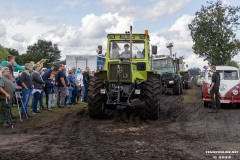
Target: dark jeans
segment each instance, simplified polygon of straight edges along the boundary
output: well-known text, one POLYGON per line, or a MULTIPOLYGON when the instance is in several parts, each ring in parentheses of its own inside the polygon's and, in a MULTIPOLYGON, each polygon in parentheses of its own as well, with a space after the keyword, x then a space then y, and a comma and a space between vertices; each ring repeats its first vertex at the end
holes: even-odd
POLYGON ((40 108, 43 109, 43 93, 42 91, 39 98, 40 108))
POLYGON ((83 97, 83 102, 86 102, 87 103, 88 94, 88 90, 89 86, 88 84, 84 84, 84 91, 85 89, 83 97))
POLYGON ((41 95, 41 93, 37 92, 36 91, 33 95, 32 105, 32 109, 33 113, 37 113, 37 111, 38 101, 40 101, 41 95))
POLYGON ((46 99, 46 105, 48 109, 48 103, 49 95, 47 91, 47 88, 44 88, 44 91, 46 99))
POLYGON ((26 114, 28 111, 28 104, 31 96, 32 90, 33 89, 22 89, 22 97, 23 105, 21 109, 21 113, 24 114, 26 110, 26 114))
POLYGON ((215 107, 221 108, 220 107, 219 92, 219 89, 215 88, 213 88, 210 92, 212 107, 216 108, 215 107))
POLYGON ((74 90, 72 92, 71 102, 72 104, 76 103, 76 99, 78 91, 77 87, 74 87, 74 90))

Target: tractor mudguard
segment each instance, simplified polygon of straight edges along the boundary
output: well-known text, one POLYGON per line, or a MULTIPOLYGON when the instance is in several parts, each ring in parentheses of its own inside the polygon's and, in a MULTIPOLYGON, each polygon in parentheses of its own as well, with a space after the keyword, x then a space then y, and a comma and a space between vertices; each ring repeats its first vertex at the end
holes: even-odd
POLYGON ((152 71, 148 71, 147 74, 147 79, 153 78, 157 78, 157 79, 161 80, 161 75, 157 73, 155 73, 152 71))
POLYGON ((104 81, 107 80, 107 70, 99 70, 101 71, 97 71, 95 74, 95 76, 100 78, 104 80, 104 81))

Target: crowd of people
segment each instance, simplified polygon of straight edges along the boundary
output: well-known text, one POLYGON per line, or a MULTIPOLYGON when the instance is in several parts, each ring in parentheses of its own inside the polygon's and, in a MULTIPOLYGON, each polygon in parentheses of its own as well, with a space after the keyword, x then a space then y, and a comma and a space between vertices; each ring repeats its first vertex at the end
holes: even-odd
POLYGON ((54 108, 64 108, 79 103, 87 103, 88 89, 90 78, 92 76, 94 76, 94 72, 90 72, 89 66, 84 69, 86 70, 74 67, 67 71, 64 64, 60 64, 56 67, 57 66, 52 66, 51 68, 43 70, 41 66, 37 64, 33 65, 30 63, 25 63, 25 71, 18 71, 18 77, 14 77, 13 72, 15 68, 14 67, 15 57, 10 55, 8 58, 8 63, 6 67, 1 67, 0 76, 0 125, 3 127, 9 127, 10 123, 14 122, 16 117, 13 116, 11 111, 13 104, 20 104, 20 117, 30 117, 29 110, 31 110, 33 115, 40 113, 40 110, 44 110, 46 109, 50 110, 54 108), (30 99, 32 101, 30 109, 28 108, 30 99), (46 102, 44 107, 43 100, 45 96, 46 102))

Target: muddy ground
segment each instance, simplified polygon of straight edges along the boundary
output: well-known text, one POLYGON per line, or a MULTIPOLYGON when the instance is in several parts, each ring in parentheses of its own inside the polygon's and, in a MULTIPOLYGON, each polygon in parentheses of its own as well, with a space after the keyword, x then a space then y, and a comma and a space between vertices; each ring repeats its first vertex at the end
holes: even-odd
POLYGON ((113 119, 103 120, 94 120, 90 118, 85 114, 79 113, 80 107, 76 106, 69 109, 49 112, 33 117, 28 121, 24 120, 23 123, 17 122, 14 129, 6 129, 0 128, 0 159, 12 160, 23 159, 61 159, 65 160, 74 159, 95 160, 118 159, 122 160, 139 159, 149 159, 178 160, 178 159, 187 160, 208 159, 221 158, 213 156, 231 156, 231 159, 240 159, 240 154, 210 154, 205 151, 240 151, 240 109, 236 109, 225 106, 220 113, 208 113, 211 109, 203 107, 203 103, 201 99, 201 93, 199 88, 195 87, 193 89, 185 91, 183 95, 179 96, 165 95, 161 98, 161 105, 166 106, 162 108, 161 117, 158 121, 130 121, 129 123, 117 122, 113 119))

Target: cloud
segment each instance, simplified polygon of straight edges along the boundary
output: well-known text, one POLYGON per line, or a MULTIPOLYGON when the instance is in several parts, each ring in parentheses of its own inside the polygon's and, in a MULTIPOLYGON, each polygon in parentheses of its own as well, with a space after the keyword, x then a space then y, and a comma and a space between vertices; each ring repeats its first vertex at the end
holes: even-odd
POLYGON ((101 3, 104 8, 108 11, 117 12, 121 15, 126 15, 131 16, 137 19, 157 19, 163 16, 169 15, 177 12, 182 9, 185 5, 191 1, 192 0, 182 0, 177 2, 177 4, 175 0, 147 0, 136 3, 136 1, 124 0, 117 0, 113 1, 109 0, 101 0, 101 3))
POLYGON ((127 4, 129 0, 113 0, 115 1, 111 0, 101 0, 101 3, 104 5, 109 7, 110 6, 117 6, 125 4, 127 4))
POLYGON ((6 34, 6 30, 5 26, 2 26, 0 22, 0 37, 4 37, 6 34))
POLYGON ((56 8, 56 9, 54 10, 59 11, 67 7, 70 8, 75 8, 80 6, 84 6, 88 4, 88 1, 86 0, 63 0, 56 8))
POLYGON ((193 42, 191 38, 189 28, 188 30, 188 25, 191 21, 192 20, 192 16, 188 15, 183 15, 175 21, 175 23, 167 30, 160 30, 156 32, 151 35, 151 41, 154 45, 158 45, 159 49, 158 54, 164 54, 169 55, 169 51, 166 47, 166 43, 169 42, 173 42, 174 46, 172 50, 173 53, 177 53, 177 57, 183 56, 185 59, 186 64, 188 64, 189 68, 194 67, 200 67, 202 70, 202 66, 207 65, 207 62, 195 55, 192 49, 193 42))
POLYGON ((60 24, 56 24, 49 25, 47 17, 40 17, 45 20, 40 20, 38 15, 28 19, 22 18, 24 22, 22 22, 20 17, 16 17, 8 18, 1 17, 0 26, 1 26, 0 31, 4 31, 1 33, 7 36, 4 39, 0 37, 0 43, 7 47, 18 49, 20 53, 25 53, 28 45, 32 45, 32 44, 37 42, 38 39, 50 40, 51 41, 58 44, 61 51, 62 59, 64 59, 66 54, 96 54, 95 50, 96 50, 97 45, 102 44, 104 49, 106 46, 106 37, 107 33, 118 32, 124 32, 129 29, 129 26, 133 24, 134 19, 130 17, 126 16, 121 16, 117 13, 106 13, 101 15, 89 14, 83 17, 78 25, 60 24))
POLYGON ((26 39, 23 34, 18 33, 18 34, 15 35, 11 38, 14 40, 18 42, 24 42, 26 39))

